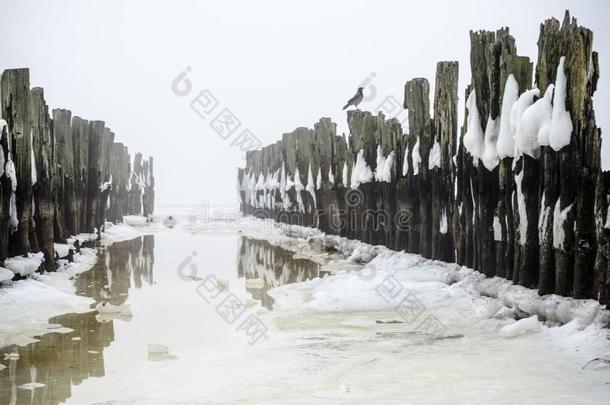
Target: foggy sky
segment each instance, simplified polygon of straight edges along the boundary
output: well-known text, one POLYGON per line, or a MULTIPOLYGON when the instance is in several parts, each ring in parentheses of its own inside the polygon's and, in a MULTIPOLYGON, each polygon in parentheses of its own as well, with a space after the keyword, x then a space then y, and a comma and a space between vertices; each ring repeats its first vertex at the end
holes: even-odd
MULTIPOLYGON (((605 73, 610 67, 608 16, 610 7, 606 1, 328 1, 289 2, 285 1, 87 1, 0 1, 0 68, 30 67, 31 86, 43 86, 49 108, 65 108, 86 119, 102 119, 116 134, 115 140, 126 143, 132 156, 137 151, 155 157, 156 201, 211 201, 219 204, 236 202, 236 168, 244 164, 243 155, 229 140, 224 140, 209 126, 215 114, 226 107, 242 122, 237 132, 247 128, 265 144, 277 141, 282 134, 301 126, 311 127, 321 117, 331 117, 338 125, 338 133, 347 132, 346 114, 340 109, 364 80, 371 77, 366 93, 375 87, 377 95, 359 107, 371 111, 389 96, 402 103, 404 82, 415 77, 428 77, 433 91, 436 62, 456 59, 460 65, 460 113, 464 108, 463 91, 470 78, 469 55, 469 30, 509 28, 516 41, 518 53, 536 60, 540 22, 552 16, 561 21, 566 8, 595 34, 594 49, 599 51, 601 76, 595 98, 597 124, 605 130, 609 125, 610 88, 605 73), (204 119, 191 108, 190 101, 205 89, 219 102, 214 114, 204 119), (181 98, 170 89, 173 79, 188 67, 192 92, 181 98)), ((610 145, 603 144, 604 167, 610 167, 610 145)))

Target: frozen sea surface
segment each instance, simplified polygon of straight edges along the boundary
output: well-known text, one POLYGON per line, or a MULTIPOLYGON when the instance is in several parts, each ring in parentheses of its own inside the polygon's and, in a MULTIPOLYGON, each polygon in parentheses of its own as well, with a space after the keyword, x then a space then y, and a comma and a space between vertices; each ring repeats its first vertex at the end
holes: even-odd
POLYGON ((475 403, 602 404, 610 399, 610 371, 601 361, 582 368, 591 359, 610 355, 609 331, 602 327, 604 312, 591 301, 576 303, 552 297, 542 301, 524 291, 506 286, 501 280, 486 280, 468 269, 356 244, 318 242, 297 231, 279 233, 273 228, 240 229, 224 227, 168 230, 115 244, 100 251, 96 266, 75 280, 76 293, 107 306, 101 311, 52 317, 48 332, 26 346, 2 348, 0 372, 0 404, 167 404, 298 403, 471 404, 475 403))

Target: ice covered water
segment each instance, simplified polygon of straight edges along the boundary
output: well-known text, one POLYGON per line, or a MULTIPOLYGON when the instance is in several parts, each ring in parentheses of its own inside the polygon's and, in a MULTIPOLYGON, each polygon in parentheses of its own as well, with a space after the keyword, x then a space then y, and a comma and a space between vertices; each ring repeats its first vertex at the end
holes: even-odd
MULTIPOLYGON (((610 371, 601 366, 582 369, 586 362, 609 348, 606 330, 572 323, 561 327, 549 327, 531 319, 516 324, 497 301, 474 293, 467 280, 458 280, 447 275, 442 265, 413 256, 399 260, 380 256, 371 263, 378 267, 372 274, 340 253, 315 243, 234 232, 192 232, 176 229, 115 244, 100 252, 96 268, 76 278, 77 293, 111 306, 108 311, 61 315, 50 320, 49 331, 27 347, 3 347, 5 369, 0 370, 0 403, 54 404, 125 403, 155 404, 188 403, 520 403, 605 403, 610 394, 610 371), (410 307, 402 307, 388 302, 393 292, 407 299, 413 295, 410 307), (252 343, 253 329, 243 326, 248 319, 260 322, 260 336, 252 343), (431 316, 440 323, 420 328, 420 324, 431 316)), ((352 257, 363 257, 366 252, 351 252, 352 257)))

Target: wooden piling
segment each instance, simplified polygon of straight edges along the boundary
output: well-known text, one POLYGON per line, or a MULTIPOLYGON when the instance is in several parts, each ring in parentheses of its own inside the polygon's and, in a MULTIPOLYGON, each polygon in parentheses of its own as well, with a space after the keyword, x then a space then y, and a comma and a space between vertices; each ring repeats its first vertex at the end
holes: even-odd
POLYGON ((43 88, 35 87, 30 92, 30 98, 32 118, 32 137, 37 181, 33 188, 35 207, 34 214, 36 235, 38 240, 38 244, 45 257, 44 268, 47 272, 55 270, 54 253, 54 170, 56 166, 54 148, 54 141, 51 128, 51 120, 46 102, 44 98, 44 92, 43 88))
POLYGON ((334 124, 324 118, 311 129, 301 128, 283 136, 279 144, 281 160, 275 159, 275 145, 247 153, 245 170, 238 172, 243 211, 273 218, 275 206, 261 202, 270 195, 268 178, 281 165, 280 195, 284 211, 293 210, 282 222, 318 227, 327 232, 333 232, 331 223, 342 222, 343 236, 465 265, 490 276, 501 276, 530 288, 537 288, 540 294, 556 293, 597 299, 607 304, 610 285, 610 229, 608 222, 609 175, 600 168, 601 134, 595 123, 592 100, 599 75, 597 54, 591 50, 592 34, 567 14, 562 25, 554 18, 541 25, 536 80, 539 89, 532 89, 533 65, 529 58, 517 55, 515 41, 507 29, 471 32, 471 83, 464 93, 468 101, 464 124, 458 134, 457 119, 457 91, 458 69, 457 62, 440 62, 437 67, 433 113, 430 117, 429 84, 423 77, 406 82, 404 107, 408 109, 409 127, 406 135, 396 120, 358 110, 347 111, 347 121, 350 131, 347 144, 334 134, 334 124), (546 115, 561 107, 569 114, 573 129, 568 144, 559 146, 547 140, 542 129, 550 121, 531 122, 535 108, 545 108, 546 115), (565 105, 550 85, 560 80, 557 71, 562 56, 567 79, 565 105), (312 219, 306 201, 315 195, 317 213, 335 212, 327 218, 312 219), (296 176, 298 187, 290 186, 290 176, 296 176), (307 193, 307 185, 315 183, 315 193, 307 193), (524 129, 526 119, 537 128, 524 129))
POLYGON ((31 251, 30 244, 30 231, 32 212, 32 177, 31 156, 32 152, 29 74, 29 69, 10 69, 3 72, 0 81, 1 116, 7 123, 8 148, 14 166, 17 182, 14 192, 14 199, 18 224, 12 235, 12 245, 11 253, 20 255, 31 251))

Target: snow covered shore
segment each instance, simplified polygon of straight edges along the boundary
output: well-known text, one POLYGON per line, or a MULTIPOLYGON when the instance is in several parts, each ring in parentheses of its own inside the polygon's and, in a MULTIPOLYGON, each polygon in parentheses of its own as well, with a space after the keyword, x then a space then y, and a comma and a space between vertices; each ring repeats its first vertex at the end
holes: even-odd
MULTIPOLYGON (((382 246, 374 246, 333 235, 327 235, 316 229, 280 224, 245 217, 244 234, 251 237, 264 238, 272 243, 305 255, 315 246, 342 253, 345 258, 341 261, 348 267, 359 264, 362 269, 355 271, 338 271, 335 275, 276 288, 269 292, 275 299, 275 308, 288 311, 343 312, 396 311, 396 319, 408 324, 411 320, 402 318, 399 302, 390 302, 382 292, 387 289, 388 280, 400 283, 402 295, 411 291, 426 311, 410 325, 415 329, 427 314, 433 315, 440 323, 445 335, 466 334, 469 328, 477 327, 504 338, 510 338, 527 333, 543 333, 565 350, 580 352, 584 359, 600 356, 608 356, 610 349, 609 331, 610 313, 594 300, 582 300, 554 295, 538 296, 537 291, 520 286, 499 277, 487 278, 481 273, 460 265, 426 259, 418 255, 394 251, 382 246)), ((341 263, 334 262, 332 269, 342 268, 341 263)))
MULTIPOLYGON (((0 330, 0 347, 14 344, 25 345, 35 341, 34 336, 52 331, 58 331, 57 326, 48 324, 48 318, 70 312, 80 313, 90 311, 93 299, 76 295, 73 280, 77 275, 89 270, 95 265, 97 259, 96 250, 82 247, 80 254, 74 253, 74 262, 62 259, 56 272, 34 273, 44 259, 42 253, 29 254, 27 258, 19 257, 10 258, 5 261, 6 268, 0 267, 0 330), (14 282, 9 280, 17 273, 27 278, 14 282)), ((137 217, 126 217, 123 224, 106 223, 106 228, 102 235, 101 245, 106 246, 116 242, 129 239, 143 235, 142 228, 136 228, 143 222, 137 217)), ((97 239, 97 234, 78 234, 67 241, 71 244, 55 244, 55 251, 61 257, 65 257, 75 240, 82 242, 97 239)))

